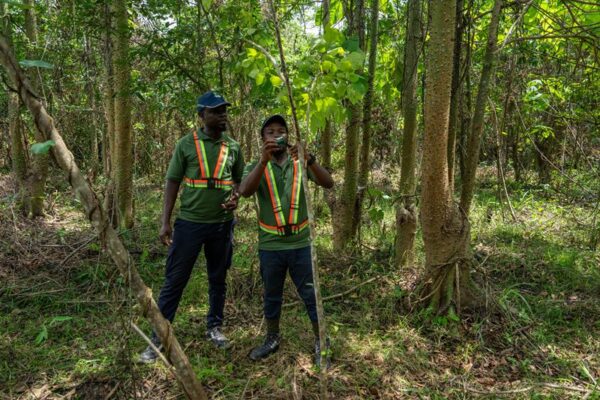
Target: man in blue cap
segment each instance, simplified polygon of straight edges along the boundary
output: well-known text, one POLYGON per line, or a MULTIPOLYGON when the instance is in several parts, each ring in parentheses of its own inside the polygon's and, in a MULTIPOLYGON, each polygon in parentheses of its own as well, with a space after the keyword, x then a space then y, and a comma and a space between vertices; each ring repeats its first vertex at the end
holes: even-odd
MULTIPOLYGON (((227 128, 227 107, 231 105, 221 96, 209 90, 197 99, 197 110, 202 127, 180 139, 176 146, 167 171, 160 240, 169 247, 164 283, 159 296, 158 305, 164 317, 172 322, 184 290, 200 251, 204 247, 208 280, 209 309, 206 321, 206 337, 218 348, 229 348, 229 342, 221 330, 223 324, 226 287, 226 273, 231 264, 232 252, 233 211, 237 206, 239 195, 237 189, 242 177, 244 166, 240 144, 224 133, 227 128), (172 231, 171 216, 181 184, 185 185, 180 198, 180 208, 172 231)), ((151 345, 140 356, 141 362, 153 362, 158 356, 151 345)), ((160 339, 153 332, 152 341, 156 348, 161 349, 160 339)))

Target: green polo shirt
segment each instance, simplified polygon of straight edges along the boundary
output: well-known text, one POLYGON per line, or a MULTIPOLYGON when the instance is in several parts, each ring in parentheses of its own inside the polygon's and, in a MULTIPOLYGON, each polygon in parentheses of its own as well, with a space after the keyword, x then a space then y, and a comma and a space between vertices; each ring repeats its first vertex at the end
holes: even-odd
MULTIPOLYGON (((180 207, 178 217, 183 220, 200 223, 213 223, 229 221, 233 219, 233 212, 222 209, 220 205, 229 199, 232 189, 213 189, 193 188, 185 185, 182 178, 200 179, 200 167, 193 135, 190 133, 181 138, 177 143, 167 171, 166 179, 182 183, 184 188, 180 196, 180 207)), ((233 181, 240 184, 244 168, 243 156, 238 143, 233 139, 224 133, 219 139, 214 140, 200 130, 197 137, 204 142, 207 160, 211 176, 214 170, 220 151, 222 142, 226 141, 229 145, 229 151, 221 179, 233 181)))
MULTIPOLYGON (((288 250, 302 248, 310 245, 310 231, 308 227, 297 235, 283 236, 268 233, 259 228, 259 250, 288 250)), ((293 178, 293 164, 289 156, 285 163, 280 166, 276 163, 272 163, 275 180, 279 194, 284 216, 287 220, 289 216, 293 178)), ((263 173, 256 195, 259 207, 259 219, 269 225, 276 225, 275 215, 274 215, 268 187, 265 176, 263 173)), ((304 187, 301 187, 299 209, 298 224, 308 218, 304 187)), ((258 162, 253 162, 246 166, 244 173, 244 178, 254 169, 258 162)), ((308 170, 308 179, 315 181, 312 173, 308 170)))

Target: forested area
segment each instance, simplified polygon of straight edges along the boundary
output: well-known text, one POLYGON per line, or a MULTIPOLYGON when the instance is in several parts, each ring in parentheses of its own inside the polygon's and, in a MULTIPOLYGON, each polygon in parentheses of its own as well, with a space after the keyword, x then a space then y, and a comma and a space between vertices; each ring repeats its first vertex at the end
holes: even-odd
POLYGON ((600 398, 600 2, 585 0, 1 0, 0 71, 0 399, 289 399, 447 399, 484 398, 547 399, 600 398), (241 198, 236 210, 232 266, 228 269, 224 331, 233 346, 216 350, 204 337, 204 317, 209 311, 209 290, 204 255, 199 257, 171 328, 157 305, 169 249, 160 241, 167 172, 178 141, 202 125, 200 96, 211 90, 229 101, 226 134, 239 143, 244 162, 262 162, 261 123, 275 113, 286 118, 290 143, 306 143, 306 169, 315 161, 332 173, 333 189, 304 183, 319 319, 317 341, 331 340, 331 349, 321 352, 321 369, 313 365, 313 335, 302 302, 290 278, 286 281, 281 327, 282 349, 262 361, 251 361, 247 355, 264 335, 263 284, 258 254, 257 199, 241 198), (135 362, 153 329, 167 349, 154 365, 135 362))

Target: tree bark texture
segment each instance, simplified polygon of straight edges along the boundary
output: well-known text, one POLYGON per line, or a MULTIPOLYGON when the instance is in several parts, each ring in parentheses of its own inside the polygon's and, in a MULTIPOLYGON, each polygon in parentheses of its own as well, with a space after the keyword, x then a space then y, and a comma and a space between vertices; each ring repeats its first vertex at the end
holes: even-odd
POLYGON ((106 124, 103 147, 104 161, 104 169, 105 175, 108 179, 104 195, 104 208, 113 227, 118 226, 118 217, 115 194, 115 174, 117 162, 116 155, 115 132, 115 108, 112 55, 112 17, 109 2, 105 0, 104 7, 104 13, 105 23, 103 35, 103 58, 104 64, 103 97, 104 109, 106 124))
MULTIPOLYGON (((49 160, 48 154, 35 154, 32 158, 32 165, 30 177, 30 207, 31 217, 43 216, 44 211, 45 188, 48 174, 49 160)), ((23 0, 25 23, 25 30, 28 41, 29 48, 27 52, 30 59, 36 59, 38 40, 38 36, 35 9, 35 5, 33 0, 23 0)), ((44 142, 44 136, 35 129, 34 134, 36 142, 44 142)), ((37 77, 34 81, 34 89, 40 96, 41 83, 37 77)))
POLYGON ((468 217, 474 193, 476 173, 479 160, 480 146, 483 130, 487 100, 490 86, 493 77, 496 54, 499 22, 501 14, 502 0, 495 0, 494 6, 492 11, 482 69, 471 127, 467 147, 465 169, 465 173, 463 177, 460 206, 468 217))
POLYGON ((85 208, 86 215, 99 235, 100 239, 118 268, 125 280, 131 287, 133 292, 143 311, 145 317, 149 319, 151 325, 160 338, 165 347, 166 354, 175 367, 176 374, 188 398, 193 399, 207 399, 206 394, 198 381, 192 368, 181 346, 175 337, 170 323, 163 317, 154 300, 150 289, 146 286, 134 265, 130 255, 119 238, 118 234, 110 225, 96 195, 81 172, 72 154, 66 146, 54 123, 52 118, 38 99, 29 82, 21 70, 12 50, 2 35, 0 39, 0 61, 6 70, 12 81, 16 83, 20 97, 31 113, 37 129, 43 134, 45 139, 55 141, 52 152, 58 164, 68 175, 68 180, 78 198, 85 208))
MULTIPOLYGON (((336 202, 335 210, 336 214, 333 219, 334 235, 333 245, 336 250, 342 250, 350 243, 353 236, 353 220, 358 180, 359 137, 362 115, 362 111, 360 101, 355 104, 350 104, 346 107, 349 115, 346 129, 345 146, 344 179, 339 198, 336 202)), ((360 49, 364 49, 364 23, 361 17, 364 13, 364 0, 357 0, 353 8, 345 7, 346 18, 348 25, 348 36, 358 36, 360 49)), ((363 73, 361 68, 357 73, 363 73)))
POLYGON ((402 99, 404 126, 403 132, 400 187, 401 201, 396 210, 396 226, 395 263, 398 268, 406 268, 414 264, 414 243, 417 227, 417 215, 415 198, 416 190, 416 173, 417 131, 417 117, 418 101, 417 97, 419 53, 421 42, 421 0, 409 0, 407 4, 407 35, 404 59, 403 88, 402 99))
POLYGON ((132 144, 131 109, 130 67, 129 62, 129 34, 127 0, 115 0, 112 4, 112 10, 114 18, 113 60, 114 82, 114 91, 115 151, 116 159, 114 175, 119 218, 119 223, 122 227, 131 228, 134 222, 133 207, 133 167, 132 144))
POLYGON ((456 0, 431 0, 430 5, 430 39, 426 69, 425 116, 422 186, 422 201, 421 216, 426 257, 426 269, 418 300, 422 305, 426 305, 436 313, 446 313, 455 309, 460 311, 461 307, 470 296, 469 266, 465 254, 469 231, 467 219, 453 202, 449 185, 447 155, 449 115, 453 61, 453 43, 455 30, 456 0))
POLYGON ((363 133, 359 164, 358 185, 358 189, 353 221, 353 233, 355 234, 360 225, 364 195, 367 188, 369 175, 371 168, 370 161, 371 141, 371 137, 373 129, 372 124, 372 112, 374 97, 374 81, 376 69, 377 55, 378 32, 379 10, 379 0, 372 0, 371 4, 370 39, 367 90, 364 98, 363 111, 363 133))

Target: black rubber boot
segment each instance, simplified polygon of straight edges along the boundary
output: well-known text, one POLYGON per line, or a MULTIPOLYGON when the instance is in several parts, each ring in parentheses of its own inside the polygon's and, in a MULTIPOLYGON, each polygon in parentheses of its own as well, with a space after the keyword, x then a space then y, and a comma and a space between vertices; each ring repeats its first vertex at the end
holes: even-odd
POLYGON ((273 333, 268 333, 266 336, 263 344, 255 348, 250 352, 249 357, 251 360, 256 361, 265 358, 271 354, 275 353, 278 349, 280 344, 280 335, 273 333))
MULTIPOLYGON (((321 367, 320 361, 321 361, 320 355, 321 351, 320 341, 318 337, 315 338, 314 351, 314 363, 317 368, 321 367)), ((331 364, 330 355, 330 339, 326 338, 325 354, 323 355, 326 362, 326 368, 328 369, 329 368, 331 364)))
MULTIPOLYGON (((148 345, 144 351, 139 355, 138 362, 147 364, 154 363, 159 356, 158 355, 152 346, 148 345)), ((151 336, 151 341, 157 349, 158 348, 161 352, 163 349, 160 339, 155 335, 151 336)))

